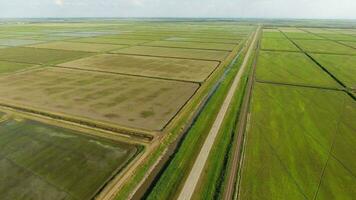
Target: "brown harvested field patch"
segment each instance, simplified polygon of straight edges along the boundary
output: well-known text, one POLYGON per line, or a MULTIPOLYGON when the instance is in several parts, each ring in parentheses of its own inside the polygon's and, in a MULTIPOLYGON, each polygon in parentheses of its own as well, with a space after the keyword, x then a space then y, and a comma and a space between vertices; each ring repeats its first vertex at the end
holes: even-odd
POLYGON ((95 120, 102 122, 129 127, 150 130, 161 130, 176 114, 192 96, 198 88, 198 84, 138 77, 89 72, 80 70, 65 69, 48 67, 36 70, 19 73, 0 78, 0 101, 4 103, 9 103, 24 107, 28 107, 54 113, 68 115, 83 119, 95 120))
POLYGON ((147 76, 159 78, 182 80, 186 81, 203 82, 214 70, 220 63, 216 61, 189 60, 185 59, 165 58, 146 56, 142 56, 111 54, 102 54, 68 62, 58 65, 64 67, 86 69, 126 74, 143 76, 147 76))
POLYGON ((60 41, 56 42, 53 42, 45 43, 34 45, 28 46, 30 47, 48 49, 68 50, 78 51, 91 52, 103 52, 117 49, 127 47, 127 45, 121 45, 103 44, 87 43, 71 42, 60 41))
POLYGON ((133 46, 135 47, 131 47, 114 51, 112 52, 115 53, 122 53, 126 54, 143 55, 155 56, 170 57, 180 58, 195 59, 200 59, 204 60, 221 61, 223 60, 227 57, 230 52, 228 51, 205 50, 192 49, 174 48, 160 47, 138 46, 133 46))

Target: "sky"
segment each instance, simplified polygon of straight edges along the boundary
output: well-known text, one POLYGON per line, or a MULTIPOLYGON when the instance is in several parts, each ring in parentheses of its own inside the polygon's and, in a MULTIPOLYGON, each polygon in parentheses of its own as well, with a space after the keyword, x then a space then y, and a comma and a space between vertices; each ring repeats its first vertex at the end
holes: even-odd
POLYGON ((340 19, 356 19, 356 0, 0 0, 0 18, 9 18, 58 17, 58 18, 65 17, 186 17, 233 18, 303 18, 340 19))

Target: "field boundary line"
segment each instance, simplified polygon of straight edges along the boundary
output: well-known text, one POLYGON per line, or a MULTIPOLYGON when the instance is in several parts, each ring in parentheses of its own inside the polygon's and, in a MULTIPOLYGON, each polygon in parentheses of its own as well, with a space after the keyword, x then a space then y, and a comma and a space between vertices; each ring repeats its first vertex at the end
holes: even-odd
POLYGON ((218 49, 202 48, 194 47, 183 47, 171 46, 157 45, 143 44, 139 44, 135 46, 140 46, 155 47, 173 48, 174 50, 174 48, 179 49, 186 49, 201 50, 217 51, 227 52, 231 52, 233 49, 228 50, 218 49))
MULTIPOLYGON (((130 55, 141 56, 152 57, 169 58, 179 59, 190 60, 205 61, 222 62, 222 60, 208 59, 191 58, 183 57, 166 56, 156 55, 140 54, 130 53, 114 52, 109 52, 106 54, 115 54, 130 55)), ((226 59, 227 55, 226 57, 223 59, 226 59)))
POLYGON ((280 85, 287 86, 301 87, 310 88, 326 90, 343 91, 345 91, 345 89, 341 88, 335 88, 329 87, 317 86, 304 84, 300 84, 288 83, 278 82, 263 80, 256 79, 256 82, 266 84, 280 85))
POLYGON ((175 79, 160 77, 150 76, 134 74, 117 72, 100 70, 94 69, 88 69, 76 67, 71 67, 63 66, 60 64, 58 65, 51 65, 48 67, 57 68, 61 68, 70 70, 74 70, 92 72, 99 73, 116 75, 129 76, 143 78, 160 80, 176 82, 181 82, 195 84, 201 85, 203 83, 201 82, 191 81, 180 79, 175 79))
MULTIPOLYGON (((310 31, 302 29, 298 29, 301 30, 307 33, 323 38, 323 40, 325 40, 335 42, 343 46, 350 47, 348 48, 356 49, 356 48, 350 45, 345 44, 339 41, 349 41, 347 40, 336 40, 328 38, 324 36, 320 35, 316 33, 314 33, 310 31)), ((346 35, 347 34, 339 33, 338 34, 346 35)), ((351 42, 355 42, 356 40, 355 41, 351 41, 351 42)))
MULTIPOLYGON (((58 64, 43 64, 24 62, 16 61, 4 60, 0 59, 0 61, 21 64, 27 64, 32 65, 34 66, 23 70, 22 70, 1 75, 0 76, 10 76, 14 74, 30 71, 34 70, 35 69, 47 67, 57 68, 61 68, 77 70, 102 73, 118 75, 131 76, 145 78, 153 79, 157 79, 169 81, 182 82, 198 84, 200 85, 204 83, 209 76, 215 71, 215 69, 219 67, 221 63, 221 61, 208 61, 211 62, 216 62, 217 64, 209 75, 201 82, 197 81, 193 81, 181 79, 168 78, 151 76, 142 75, 126 73, 117 72, 101 70, 93 69, 84 69, 86 68, 71 67, 63 66, 61 65, 69 62, 76 61, 74 60, 58 64)), ((84 59, 88 57, 82 57, 84 58, 78 58, 80 59, 84 59)), ((107 54, 114 55, 116 54, 108 53, 107 54)), ((137 56, 143 56, 141 55, 134 55, 137 56)), ((200 60, 198 61, 202 61, 204 60, 200 60)), ((205 60, 203 61, 207 61, 209 60, 205 60)), ((179 59, 181 58, 176 58, 179 59)))
POLYGON ((101 130, 112 132, 121 135, 125 135, 142 140, 152 141, 153 140, 155 136, 151 134, 143 132, 137 132, 137 130, 134 130, 121 127, 117 127, 113 125, 109 125, 101 122, 97 123, 90 120, 83 119, 71 116, 63 115, 61 114, 44 111, 27 106, 15 105, 7 102, 0 99, 0 106, 3 107, 12 109, 20 111, 37 115, 44 116, 57 120, 73 123, 78 125, 101 130))
POLYGON ((300 51, 301 50, 297 51, 289 50, 284 50, 272 49, 264 48, 266 49, 261 48, 260 51, 267 52, 280 52, 295 53, 302 53, 300 54, 304 53, 300 51))
POLYGON ((288 167, 284 164, 282 160, 276 151, 276 150, 269 141, 267 137, 268 136, 263 135, 261 136, 265 139, 264 140, 268 145, 272 152, 271 153, 278 161, 281 166, 282 169, 286 172, 288 176, 293 182, 298 189, 300 193, 304 196, 305 200, 308 200, 308 196, 307 196, 302 188, 298 183, 294 177, 292 175, 288 167))
POLYGON ((142 140, 130 137, 130 136, 122 134, 118 134, 115 132, 108 131, 106 130, 89 127, 79 124, 68 121, 59 120, 55 119, 42 115, 32 113, 14 109, 6 107, 0 106, 0 111, 5 112, 5 116, 10 116, 4 120, 6 121, 13 116, 15 116, 29 120, 35 121, 50 125, 67 129, 75 131, 83 135, 91 137, 96 137, 114 141, 117 142, 122 142, 131 144, 137 146, 148 146, 151 142, 146 140, 142 140))
MULTIPOLYGON (((187 31, 171 31, 169 32, 158 32, 165 34, 164 36, 162 35, 162 39, 164 39, 163 37, 175 37, 177 36, 167 35, 170 34, 178 34, 178 36, 189 38, 197 38, 202 39, 200 38, 207 39, 213 39, 230 40, 235 40, 237 36, 245 37, 249 34, 242 33, 244 34, 237 34, 236 36, 230 37, 219 37, 222 35, 218 35, 218 37, 207 37, 205 36, 201 37, 201 34, 202 32, 199 33, 193 34, 191 32, 187 31), (189 33, 188 35, 183 35, 181 34, 186 34, 184 33, 189 33)), ((136 32, 135 35, 142 36, 154 36, 154 34, 146 34, 138 32, 136 32), (140 34, 137 34, 138 33, 140 34)), ((202 33, 208 33, 209 35, 209 32, 204 32, 202 33)))
POLYGON ((257 31, 255 31, 253 39, 251 43, 241 66, 237 74, 234 79, 232 84, 217 115, 208 135, 201 149, 187 178, 184 183, 184 185, 178 197, 178 200, 186 200, 191 199, 195 189, 200 177, 210 153, 210 151, 214 144, 215 139, 220 129, 221 125, 224 120, 224 117, 233 97, 240 82, 242 74, 244 73, 250 56, 253 49, 253 47, 256 42, 258 36, 257 31))
MULTIPOLYGON (((225 44, 238 45, 240 42, 239 41, 234 43, 222 42, 216 42, 200 41, 185 41, 177 40, 173 40, 169 38, 162 40, 159 41, 175 42, 186 42, 199 43, 208 44, 212 43, 219 44, 225 44)), ((186 37, 181 37, 184 38, 189 38, 194 39, 196 38, 186 37)), ((207 39, 209 39, 208 37, 207 39)))
POLYGON ((337 125, 333 138, 331 146, 327 155, 328 155, 327 161, 326 162, 322 170, 322 173, 321 173, 317 189, 315 193, 314 194, 313 200, 316 200, 318 196, 319 191, 322 183, 325 172, 329 162, 330 158, 334 156, 332 156, 332 151, 334 147, 336 140, 337 135, 340 134, 340 125, 343 117, 346 104, 346 97, 344 97, 343 100, 341 111, 341 113, 338 120, 337 125))

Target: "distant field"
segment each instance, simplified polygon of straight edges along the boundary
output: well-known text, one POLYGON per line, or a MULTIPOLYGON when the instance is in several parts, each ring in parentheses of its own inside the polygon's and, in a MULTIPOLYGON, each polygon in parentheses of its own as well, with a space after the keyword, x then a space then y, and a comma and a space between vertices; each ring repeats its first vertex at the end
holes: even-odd
POLYGON ((356 49, 356 41, 342 41, 340 42, 346 45, 350 46, 356 49))
POLYGON ((256 84, 252 101, 251 120, 247 134, 247 142, 240 188, 240 199, 312 199, 316 197, 316 199, 352 199, 354 195, 355 179, 353 175, 355 167, 354 160, 351 155, 355 153, 354 143, 355 137, 354 133, 356 116, 354 110, 356 110, 356 104, 350 97, 341 92, 285 86, 273 86, 269 84, 256 84), (325 175, 322 174, 325 167, 325 175))
POLYGON ((164 40, 169 41, 176 41, 189 42, 193 42, 210 43, 216 43, 231 44, 235 44, 239 43, 240 39, 229 39, 211 38, 201 38, 177 37, 169 37, 164 40))
POLYGON ((262 40, 261 49, 266 50, 271 50, 288 51, 294 51, 299 52, 300 50, 291 42, 287 39, 281 39, 267 38, 263 38, 262 40))
POLYGON ((40 43, 44 41, 35 40, 31 40, 15 39, 0 39, 0 45, 9 46, 21 46, 33 44, 40 43))
POLYGON ((149 46, 168 47, 187 48, 205 49, 216 50, 221 50, 230 51, 237 45, 233 44, 215 43, 209 43, 189 42, 185 42, 167 41, 152 41, 154 42, 149 42, 142 45, 149 46))
POLYGON ((318 33, 320 34, 316 34, 319 36, 327 39, 341 41, 351 41, 356 42, 356 37, 348 35, 335 33, 318 33))
POLYGON ((38 48, 49 49, 68 50, 76 51, 93 52, 101 52, 113 50, 118 49, 128 46, 124 45, 120 45, 102 44, 91 44, 87 43, 71 42, 67 42, 61 41, 63 42, 58 42, 44 43, 30 46, 28 47, 38 48))
POLYGON ((356 49, 351 48, 333 41, 325 40, 294 40, 296 43, 298 45, 307 52, 318 53, 323 53, 338 54, 355 55, 356 53, 356 49))
POLYGON ((35 121, 10 119, 0 123, 0 170, 1 174, 0 179, 0 199, 28 199, 45 200, 49 199, 53 200, 68 199, 91 199, 113 175, 117 173, 135 156, 138 151, 137 147, 131 145, 82 135, 82 134, 75 131, 48 125, 35 121))
POLYGON ((301 53, 287 52, 266 52, 262 51, 259 56, 257 68, 256 75, 257 80, 273 82, 278 83, 295 84, 313 86, 318 86, 334 88, 341 87, 332 78, 310 59, 305 55, 301 53))
POLYGON ((19 71, 33 67, 35 66, 32 64, 15 63, 14 62, 0 61, 0 75, 5 74, 11 73, 14 72, 19 71))
POLYGON ((198 84, 136 77, 98 73, 76 70, 52 68, 43 69, 19 74, 15 74, 10 77, 6 77, 0 78, 0 101, 5 101, 52 112, 56 112, 83 118, 87 118, 130 127, 153 130, 161 130, 168 122, 192 96, 199 86, 198 84))
POLYGON ((287 37, 292 39, 296 39, 317 40, 322 39, 321 37, 311 34, 312 33, 302 32, 303 31, 299 32, 283 31, 287 36, 287 37))
POLYGON ((87 56, 92 54, 88 53, 75 51, 53 50, 47 49, 27 48, 23 47, 18 47, 16 48, 10 48, 0 49, 0 60, 7 61, 19 62, 37 64, 53 64, 67 61, 77 59, 81 57, 87 56))
POLYGON ((356 56, 342 55, 337 55, 317 54, 312 54, 313 57, 323 66, 329 71, 337 78, 348 87, 354 89, 355 91, 356 87, 356 56))
POLYGON ((169 48, 165 47, 157 47, 139 46, 136 46, 132 47, 118 50, 112 52, 117 53, 131 54, 142 55, 156 56, 171 57, 179 58, 198 59, 206 60, 221 61, 223 60, 228 56, 229 52, 227 51, 203 50, 193 49, 191 49, 169 48))
POLYGON ((89 38, 83 38, 71 40, 71 41, 76 42, 96 43, 107 44, 111 44, 128 45, 135 45, 140 44, 145 42, 149 42, 151 40, 146 40, 128 39, 112 38, 100 37, 93 37, 89 38))
POLYGON ((279 39, 286 39, 284 35, 277 29, 265 29, 264 28, 262 37, 264 38, 279 39))
POLYGON ((190 60, 186 59, 165 58, 145 56, 122 55, 104 54, 94 56, 81 59, 58 65, 60 66, 78 68, 83 69, 98 70, 118 73, 153 77, 190 81, 203 82, 213 71, 219 64, 219 62, 213 61, 190 60))

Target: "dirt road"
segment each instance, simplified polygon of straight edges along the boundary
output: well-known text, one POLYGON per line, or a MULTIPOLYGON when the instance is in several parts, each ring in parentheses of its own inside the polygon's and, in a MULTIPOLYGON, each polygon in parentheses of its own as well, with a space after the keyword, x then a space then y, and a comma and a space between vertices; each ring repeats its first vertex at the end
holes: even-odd
POLYGON ((180 193, 178 200, 187 200, 191 199, 207 160, 210 152, 214 144, 214 142, 217 136, 224 119, 226 113, 231 103, 233 97, 239 85, 242 76, 248 64, 249 59, 253 51, 255 44, 257 40, 259 28, 258 27, 258 31, 255 32, 254 36, 240 69, 235 77, 233 82, 223 103, 208 135, 191 170, 180 193))
POLYGON ((233 199, 234 194, 236 186, 236 180, 242 154, 241 148, 243 144, 244 133, 246 129, 246 123, 248 119, 249 104, 252 92, 252 88, 254 80, 255 69, 256 65, 256 60, 255 58, 253 65, 252 73, 250 74, 246 88, 246 90, 245 94, 241 108, 241 110, 238 121, 236 137, 236 142, 233 146, 232 153, 231 167, 229 171, 228 171, 226 187, 223 198, 225 200, 229 200, 233 199))

